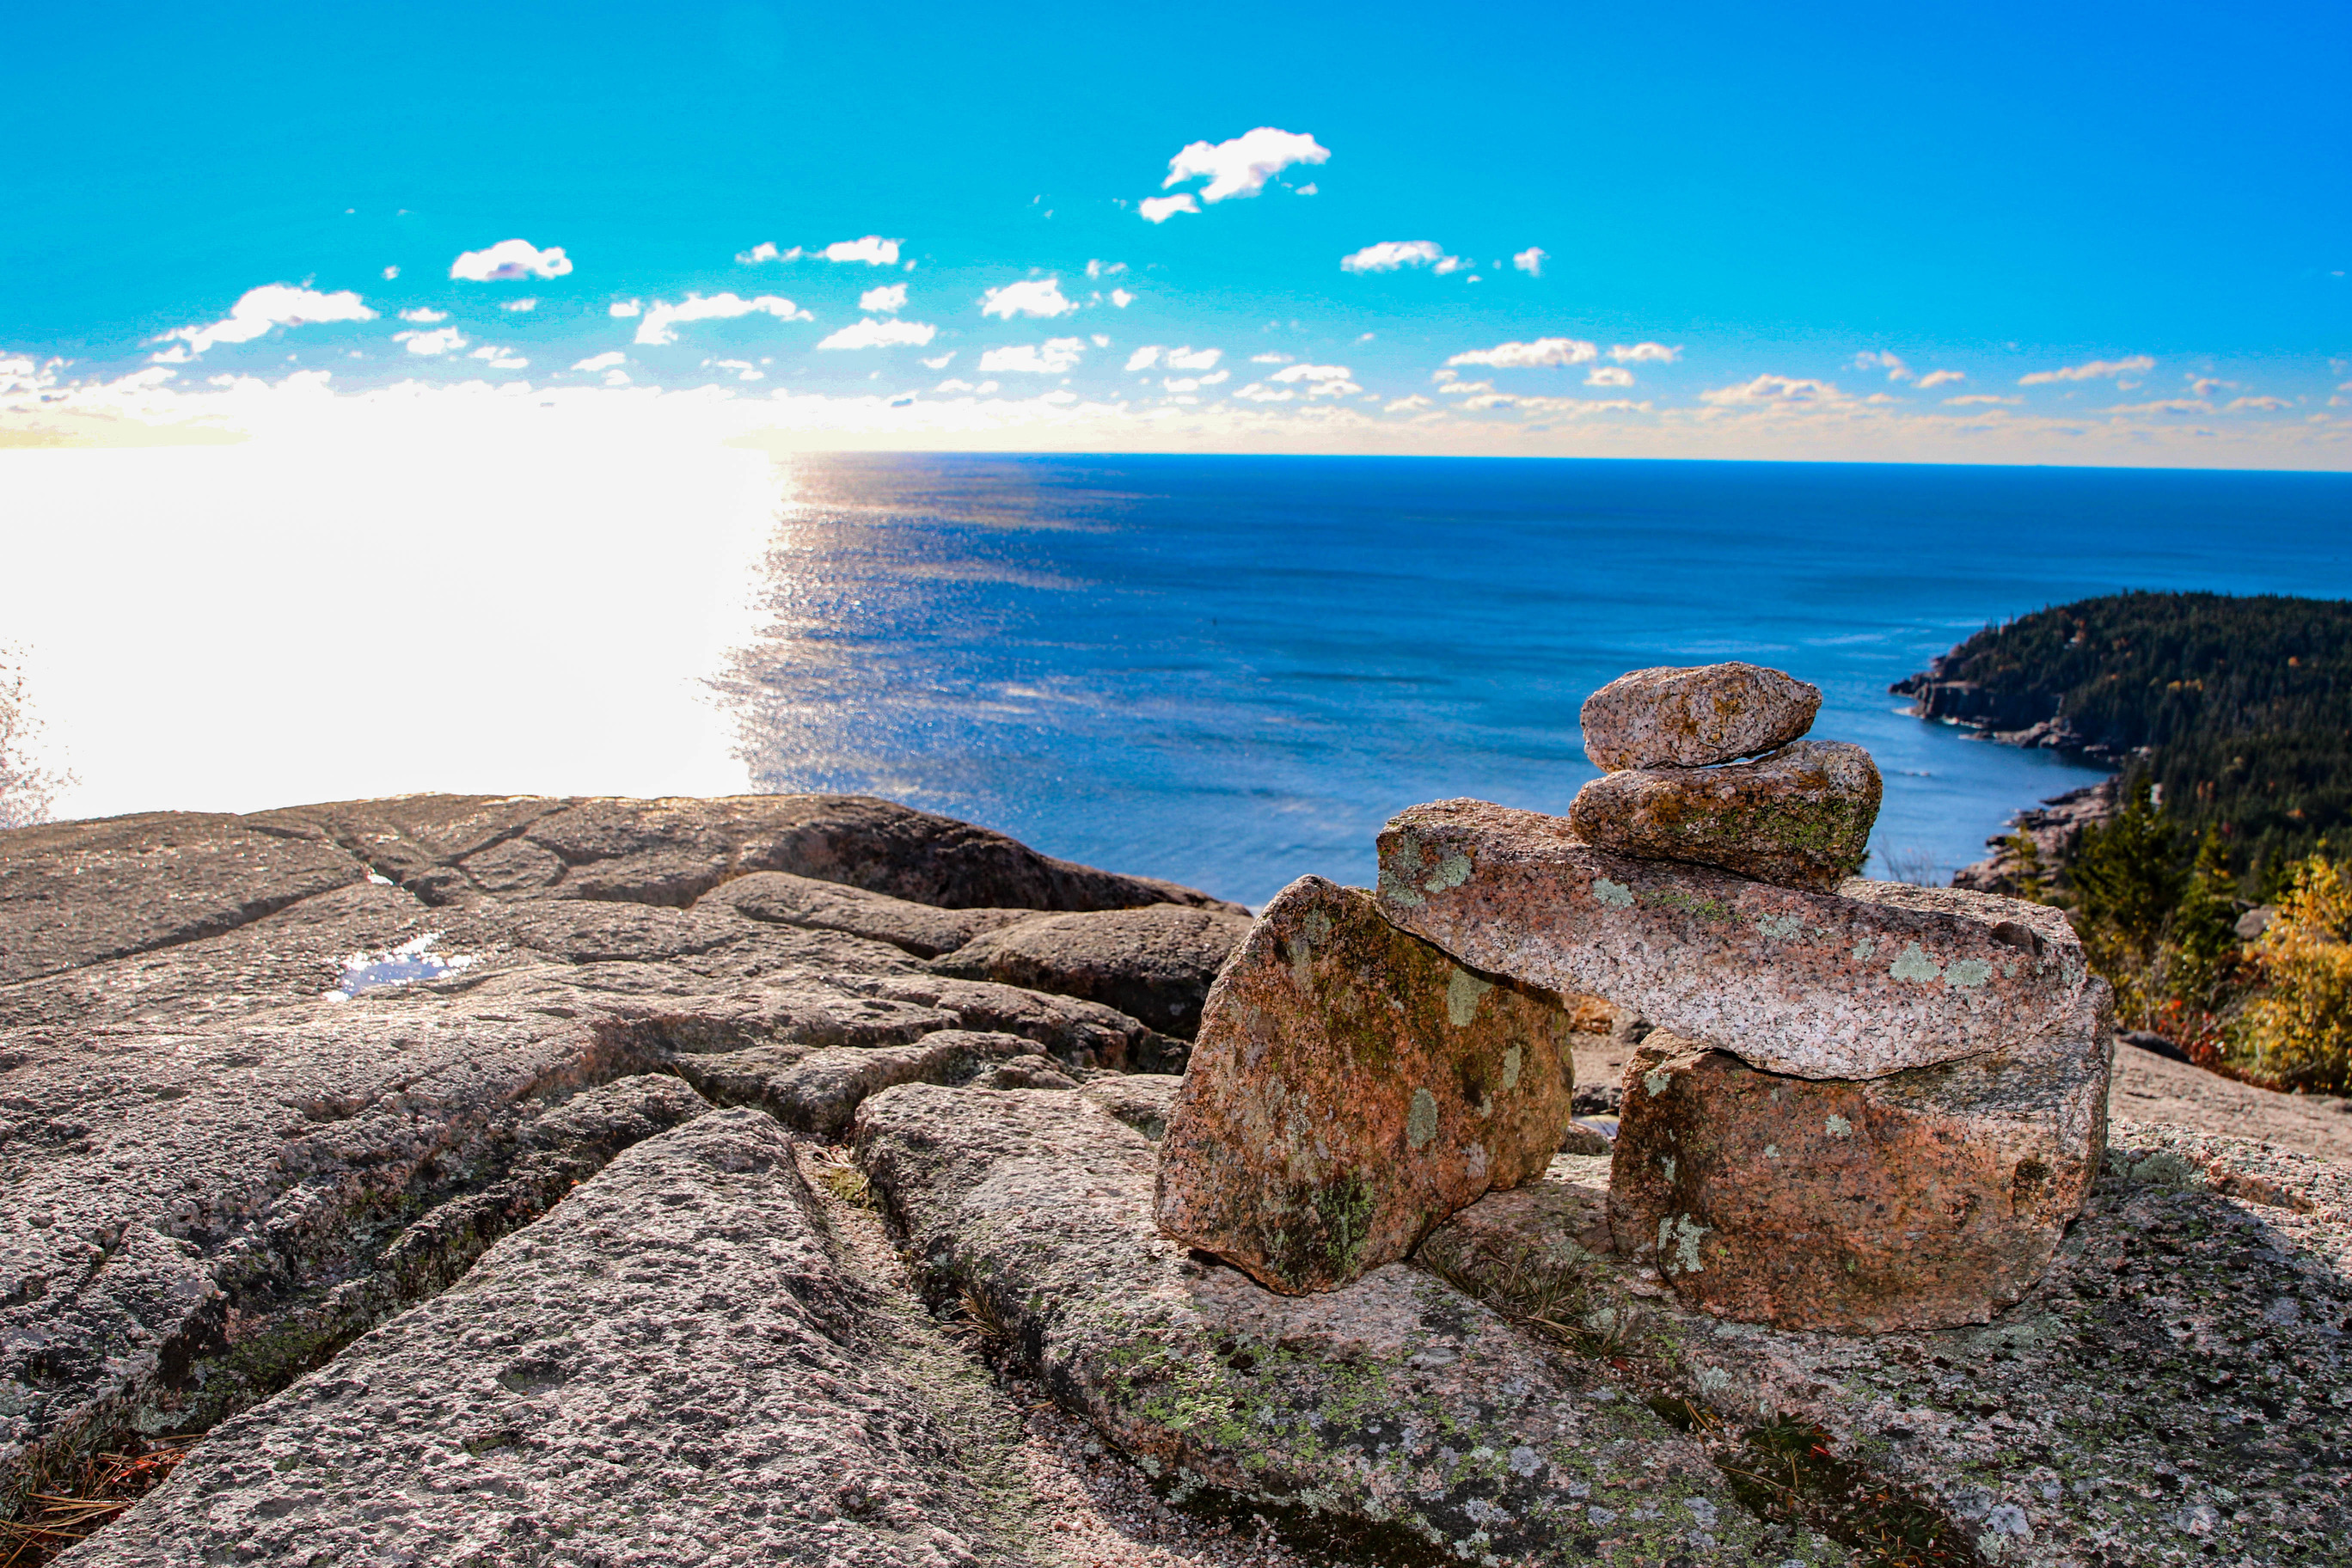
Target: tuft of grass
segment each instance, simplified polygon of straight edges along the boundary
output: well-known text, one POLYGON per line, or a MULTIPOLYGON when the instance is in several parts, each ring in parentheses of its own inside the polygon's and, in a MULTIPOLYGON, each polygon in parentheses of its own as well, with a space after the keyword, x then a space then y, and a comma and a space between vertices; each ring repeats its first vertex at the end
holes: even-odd
POLYGON ((872 1211, 879 1211, 880 1202, 868 1178, 846 1150, 827 1148, 815 1152, 810 1160, 815 1182, 834 1197, 853 1206, 872 1211))
POLYGON ((0 1521, 0 1568, 35 1568, 52 1560, 114 1520, 170 1475, 184 1459, 199 1435, 186 1434, 152 1440, 137 1450, 89 1455, 69 1475, 37 1477, 12 1518, 0 1521))

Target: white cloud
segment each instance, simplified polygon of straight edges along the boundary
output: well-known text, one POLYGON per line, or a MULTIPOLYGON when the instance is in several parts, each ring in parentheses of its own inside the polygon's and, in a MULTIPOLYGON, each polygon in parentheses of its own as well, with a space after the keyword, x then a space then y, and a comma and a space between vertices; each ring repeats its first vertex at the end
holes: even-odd
POLYGON ((1319 194, 1319 187, 1313 182, 1308 182, 1296 187, 1296 194, 1302 196, 1312 196, 1319 194))
POLYGON ((1266 353, 1252 356, 1251 363, 1286 364, 1292 363, 1295 356, 1278 353, 1266 353))
POLYGON ((768 261, 789 262, 799 258, 804 254, 801 247, 795 246, 787 250, 781 250, 772 242, 761 242, 747 251, 737 253, 734 259, 740 265, 754 265, 768 261))
POLYGON ((1440 273, 1450 273, 1468 264, 1461 258, 1446 255, 1436 242, 1423 240, 1408 242, 1388 241, 1376 243, 1341 258, 1341 269, 1355 273, 1390 271, 1408 267, 1431 267, 1440 273))
POLYGON ((677 342, 676 324, 706 320, 734 318, 754 313, 765 313, 784 321, 814 319, 789 300, 769 294, 745 300, 730 291, 706 298, 693 293, 676 305, 656 300, 646 311, 633 340, 640 345, 662 345, 677 342))
POLYGON ((1965 373, 1945 369, 1939 369, 1927 374, 1917 382, 1918 390, 1924 391, 1946 384, 1962 382, 1967 379, 1965 373))
POLYGON ((1201 208, 1194 195, 1189 192, 1171 196, 1146 198, 1138 203, 1140 216, 1155 225, 1163 223, 1170 217, 1179 213, 1199 214, 1201 208))
POLYGON ((741 382, 755 382, 764 379, 764 374, 750 362, 731 359, 716 359, 704 361, 705 367, 730 370, 737 373, 736 379, 741 382))
POLYGON ((1220 371, 1211 374, 1196 377, 1168 378, 1163 380, 1163 388, 1171 393, 1192 393, 1203 387, 1220 384, 1229 379, 1230 372, 1220 371))
POLYGON ((1136 296, 1124 289, 1115 289, 1108 296, 1115 308, 1125 309, 1132 302, 1136 296))
POLYGON ((1221 350, 1212 348, 1195 351, 1189 346, 1173 348, 1154 344, 1139 348, 1130 354, 1124 369, 1129 372, 1148 369, 1156 364, 1163 364, 1171 371, 1191 370, 1204 371, 1213 368, 1222 355, 1221 350))
POLYGON ((401 310, 398 314, 399 319, 404 321, 428 325, 447 320, 447 312, 422 307, 401 310))
POLYGON ((2093 361, 2081 365, 2066 367, 2053 371, 2032 373, 2021 377, 2017 384, 2027 385, 2119 377, 2152 370, 2157 363, 2151 356, 2135 355, 2116 361, 2093 361))
POLYGON ((1412 395, 1390 403, 1383 409, 1384 413, 1406 412, 1435 406, 1432 399, 1421 395, 1412 395))
POLYGON ((1610 359, 1619 363, 1674 363, 1679 360, 1683 350, 1678 346, 1669 346, 1652 342, 1645 342, 1631 345, 1612 345, 1608 352, 1610 359))
POLYGON ((931 324, 898 320, 880 321, 868 318, 837 331, 817 342, 818 350, 850 350, 898 346, 924 346, 933 339, 937 329, 931 324))
POLYGON ((641 301, 633 300, 615 301, 608 306, 608 315, 614 318, 634 318, 641 315, 643 309, 641 301))
POLYGON ((871 313, 885 313, 895 312, 904 308, 907 296, 907 286, 901 283, 868 289, 861 293, 858 303, 859 310, 871 313))
POLYGON ((1057 278, 1024 281, 987 289, 982 305, 982 314, 1010 320, 1016 315, 1050 318, 1076 311, 1079 307, 1060 293, 1057 278))
POLYGON ((1450 372, 1439 372, 1438 376, 1446 378, 1439 382, 1439 390, 1443 395, 1454 395, 1490 392, 1494 390, 1492 381, 1462 382, 1450 372))
POLYGON ((1147 345, 1138 349, 1131 353, 1125 365, 1125 370, 1131 373, 1150 368, 1157 363, 1163 351, 1161 345, 1147 345))
POLYGON ((610 369, 604 373, 603 384, 608 387, 616 387, 631 384, 631 378, 625 372, 619 369, 610 369))
POLYGON ((2145 414, 2160 413, 2179 414, 2215 413, 2212 404, 2201 399, 2176 398, 2111 406, 2104 411, 2112 414, 2145 414))
POLYGON ((536 298, 521 298, 501 303, 501 310, 509 312, 528 312, 535 310, 539 301, 536 298))
POLYGON ((226 319, 205 325, 188 325, 165 333, 156 341, 174 342, 174 346, 152 357, 165 363, 183 363, 221 342, 241 343, 258 338, 274 327, 376 319, 377 312, 366 307, 358 294, 349 290, 323 293, 280 283, 251 289, 237 300, 226 319))
POLYGON ((1632 373, 1619 365, 1595 366, 1588 374, 1584 383, 1589 385, 1622 387, 1634 384, 1635 378, 1632 373))
POLYGON ((1097 259, 1091 259, 1087 263, 1086 276, 1090 279, 1119 275, 1128 271, 1128 264, 1124 262, 1105 263, 1097 259))
POLYGON ((1542 264, 1548 258, 1548 253, 1539 247, 1531 247, 1512 257, 1512 267, 1534 276, 1540 276, 1542 264))
POLYGON ((1270 388, 1260 383, 1252 383, 1237 390, 1232 396, 1242 400, 1263 403, 1286 403, 1295 399, 1299 394, 1288 388, 1270 388))
POLYGON ((1469 351, 1453 355, 1445 362, 1448 366, 1472 364, 1499 369, 1529 368, 1582 363, 1595 359, 1600 352, 1596 343, 1566 338, 1542 338, 1530 342, 1508 342, 1488 350, 1469 351))
POLYGON ((2005 396, 1981 394, 1957 395, 1941 400, 1948 406, 2009 405, 2021 404, 2024 400, 2019 396, 2005 396))
POLYGON ((1794 378, 1767 374, 1738 385, 1704 391, 1700 395, 1702 402, 1718 405, 1762 405, 1775 407, 1834 405, 1853 401, 1833 384, 1811 378, 1794 378))
POLYGON ((400 268, 395 265, 385 267, 383 270, 383 277, 387 281, 396 279, 400 273, 400 268))
POLYGON ((467 347, 467 341, 457 328, 442 328, 429 331, 412 330, 394 334, 393 341, 405 342, 408 353, 436 357, 467 347))
POLYGON ((982 353, 977 369, 982 374, 992 372, 1018 372, 1033 374, 1063 374, 1075 367, 1087 349, 1085 340, 1076 337, 1050 339, 1038 345, 1011 345, 989 350, 982 353))
POLYGON ((1349 379, 1351 374, 1349 367, 1300 363, 1291 364, 1273 374, 1268 379, 1278 384, 1307 383, 1307 393, 1309 397, 1334 396, 1359 393, 1364 390, 1349 379))
POLYGON ((594 373, 608 370, 625 363, 626 355, 619 351, 611 351, 577 362, 572 368, 575 371, 594 373))
POLYGON ((1092 333, 1089 338, 1096 349, 1108 349, 1112 346, 1112 341, 1109 336, 1100 333, 1092 333))
POLYGON ((1885 370, 1889 380, 1897 381, 1910 379, 1913 374, 1904 361, 1890 352, 1863 351, 1855 355, 1852 363, 1853 368, 1859 371, 1885 370))
POLYGON ((488 362, 492 368, 509 371, 528 368, 529 361, 502 347, 485 345, 473 351, 470 357, 488 362))
POLYGON ((511 281, 532 276, 545 280, 570 273, 574 267, 561 247, 539 249, 524 239, 511 237, 480 251, 464 252, 452 263, 449 275, 452 279, 477 281, 511 281))
POLYGON ((2268 395, 2238 396, 2223 406, 2223 412, 2255 411, 2281 411, 2292 407, 2293 404, 2288 400, 2268 395))
POLYGON ((924 358, 920 363, 928 368, 935 370, 943 369, 952 362, 956 356, 956 351, 950 351, 939 356, 924 358))
POLYGON ((870 235, 856 240, 835 242, 829 245, 820 253, 824 259, 835 262, 863 262, 869 265, 896 265, 899 259, 901 241, 870 235))
POLYGON ((1210 182, 1198 193, 1202 200, 1212 204, 1234 196, 1256 196, 1271 176, 1294 164, 1321 164, 1331 155, 1310 136, 1261 126, 1234 139, 1214 144, 1202 141, 1187 145, 1171 158, 1163 190, 1192 178, 1205 178, 1210 182))

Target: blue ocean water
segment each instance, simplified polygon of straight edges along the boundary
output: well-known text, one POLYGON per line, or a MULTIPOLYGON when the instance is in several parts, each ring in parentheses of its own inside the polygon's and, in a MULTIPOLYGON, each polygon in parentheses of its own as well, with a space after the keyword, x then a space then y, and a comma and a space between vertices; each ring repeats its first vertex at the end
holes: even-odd
POLYGON ((1188 882, 1255 905, 1306 871, 1366 883, 1379 825, 1405 805, 1461 795, 1560 813, 1589 777, 1576 716, 1588 692, 1630 668, 1742 658, 1790 669, 1827 694, 1814 734, 1866 745, 1887 779, 1872 872, 1944 879, 2017 809, 2095 774, 1908 717, 1885 688, 1982 626, 2048 605, 2129 587, 2352 595, 2352 475, 1579 460, 890 455, 802 459, 766 564, 767 635, 738 651, 721 688, 759 789, 872 792, 995 826, 1056 855, 1188 882))

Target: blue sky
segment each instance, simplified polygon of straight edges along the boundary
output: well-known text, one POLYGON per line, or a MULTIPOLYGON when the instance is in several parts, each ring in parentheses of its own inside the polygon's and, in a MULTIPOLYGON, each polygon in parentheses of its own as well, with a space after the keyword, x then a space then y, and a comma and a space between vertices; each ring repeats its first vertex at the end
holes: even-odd
POLYGON ((2238 16, 2189 5, 1696 5, 866 7, 766 5, 207 7, 94 4, 12 16, 10 218, 0 251, 0 441, 143 442, 244 433, 328 395, 370 408, 391 388, 461 397, 703 395, 728 438, 798 445, 1452 450, 2352 467, 2351 10, 2291 4, 2238 16), (459 259, 519 239, 540 276, 472 281, 459 259), (1258 148, 1297 157, 1254 184, 1239 167, 1258 148), (873 236, 888 263, 809 255, 873 236), (1196 207, 1149 222, 1140 205, 1191 192, 1196 207))

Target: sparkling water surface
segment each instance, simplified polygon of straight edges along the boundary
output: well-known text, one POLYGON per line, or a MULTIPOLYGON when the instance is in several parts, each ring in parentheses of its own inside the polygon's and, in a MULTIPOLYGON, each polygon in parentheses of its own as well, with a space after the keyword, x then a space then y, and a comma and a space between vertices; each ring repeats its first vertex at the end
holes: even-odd
POLYGON ((1788 669, 1826 692, 1815 735, 1866 745, 1886 776, 1872 872, 1943 880, 2020 806, 2098 775, 1907 717, 1885 688, 1981 626, 2048 605, 2129 587, 2343 595, 2352 591, 2352 476, 1891 466, 1369 458, 891 455, 793 459, 789 500, 764 564, 765 635, 736 651, 719 684, 757 789, 872 792, 988 824, 1072 859, 1176 879, 1255 905, 1304 872, 1368 883, 1378 826, 1412 803, 1464 795, 1560 813, 1589 777, 1576 716, 1588 692, 1627 668, 1742 658, 1788 669))

